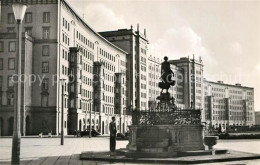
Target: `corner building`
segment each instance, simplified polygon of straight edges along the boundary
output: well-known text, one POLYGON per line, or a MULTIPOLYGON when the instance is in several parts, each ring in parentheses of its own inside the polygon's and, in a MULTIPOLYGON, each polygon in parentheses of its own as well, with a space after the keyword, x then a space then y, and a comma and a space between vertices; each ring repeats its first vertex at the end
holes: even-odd
MULTIPOLYGON (((129 56, 127 52, 114 45, 97 33, 85 23, 66 1, 62 0, 44 0, 40 1, 23 1, 31 5, 27 9, 24 17, 22 31, 26 33, 23 42, 28 44, 22 46, 24 62, 22 67, 26 72, 26 76, 35 75, 35 80, 32 84, 27 84, 26 93, 20 98, 25 98, 22 110, 23 117, 22 122, 22 134, 26 135, 52 132, 54 134, 59 134, 61 130, 62 86, 64 87, 64 130, 65 134, 71 134, 76 130, 82 130, 89 127, 91 121, 92 127, 104 134, 108 134, 110 130, 108 126, 112 116, 116 116, 117 124, 117 129, 121 132, 125 132, 128 126, 131 122, 130 110, 131 96, 129 89, 131 86, 125 76, 130 72, 127 63, 129 56), (60 79, 66 79, 63 84, 60 79)), ((2 0, 1 5, 0 58, 0 107, 1 135, 12 135, 12 129, 11 124, 13 120, 13 113, 14 109, 12 101, 14 95, 13 90, 13 86, 9 80, 11 76, 15 73, 15 69, 12 63, 16 58, 16 35, 17 29, 12 9, 9 4, 13 1, 7 0, 2 0)))

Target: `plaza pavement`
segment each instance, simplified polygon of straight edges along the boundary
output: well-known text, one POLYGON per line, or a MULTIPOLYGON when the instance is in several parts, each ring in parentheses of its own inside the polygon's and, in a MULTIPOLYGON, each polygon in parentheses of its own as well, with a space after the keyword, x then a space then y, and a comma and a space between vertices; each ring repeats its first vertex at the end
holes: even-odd
MULTIPOLYGON (((21 164, 36 165, 50 165, 54 164, 56 165, 60 164, 75 165, 100 165, 113 164, 117 165, 126 164, 141 164, 139 163, 113 163, 101 161, 94 161, 80 160, 80 155, 82 151, 109 151, 109 137, 96 137, 90 139, 86 137, 82 138, 77 138, 69 137, 65 138, 64 146, 60 146, 60 138, 41 138, 33 137, 31 138, 22 138, 21 145, 21 164)), ((0 164, 10 164, 11 152, 12 138, 0 138, 0 164)), ((260 164, 260 160, 250 160, 246 161, 240 161, 217 163, 210 163, 211 165, 226 164, 230 165, 241 164, 246 164, 251 165, 260 164)), ((117 141, 117 149, 121 148, 125 148, 128 142, 129 141, 117 141)))

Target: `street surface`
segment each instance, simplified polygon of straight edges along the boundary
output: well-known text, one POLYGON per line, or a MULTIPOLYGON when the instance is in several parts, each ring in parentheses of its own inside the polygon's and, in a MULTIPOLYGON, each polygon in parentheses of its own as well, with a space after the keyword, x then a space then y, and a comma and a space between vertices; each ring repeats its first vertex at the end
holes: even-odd
MULTIPOLYGON (((109 137, 98 137, 89 139, 85 137, 83 138, 65 138, 65 145, 63 146, 60 145, 60 138, 22 138, 21 149, 21 163, 31 165, 29 164, 35 165, 39 164, 43 165, 62 164, 72 164, 70 165, 78 164, 85 165, 122 164, 133 164, 131 163, 115 163, 80 160, 79 158, 82 151, 109 151, 109 137)), ((226 148, 240 151, 251 152, 260 154, 260 140, 228 140, 224 141, 222 140, 215 146, 218 148, 226 148)), ((11 154, 11 150, 12 138, 0 138, 0 164, 10 164, 11 154)), ((247 164, 251 165, 260 164, 260 160, 251 160, 249 161, 239 161, 219 163, 210 163, 213 165, 221 164, 222 165, 247 164)), ((128 141, 117 141, 117 149, 126 147, 128 141)))

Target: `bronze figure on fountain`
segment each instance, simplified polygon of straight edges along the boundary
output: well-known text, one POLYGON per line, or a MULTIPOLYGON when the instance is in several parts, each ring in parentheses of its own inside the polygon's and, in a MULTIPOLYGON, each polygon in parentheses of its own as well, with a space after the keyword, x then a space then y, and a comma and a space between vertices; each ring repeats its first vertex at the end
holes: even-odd
POLYGON ((175 85, 175 81, 171 78, 175 75, 174 74, 170 67, 170 63, 168 62, 168 58, 167 56, 164 57, 164 61, 161 65, 161 79, 163 81, 159 83, 159 87, 162 89, 161 94, 165 88, 166 89, 166 93, 168 93, 168 91, 170 87, 170 86, 174 86, 175 85))
POLYGON ((160 100, 161 104, 163 102, 169 105, 171 104, 171 105, 175 106, 174 103, 174 98, 170 96, 170 93, 168 91, 170 87, 175 85, 176 81, 174 80, 173 79, 174 74, 170 67, 170 63, 168 61, 168 57, 166 56, 164 57, 164 61, 161 65, 161 76, 160 78, 162 82, 159 82, 159 88, 161 88, 161 91, 160 96, 157 97, 157 100, 160 100), (166 92, 162 92, 165 90, 166 90, 166 92))

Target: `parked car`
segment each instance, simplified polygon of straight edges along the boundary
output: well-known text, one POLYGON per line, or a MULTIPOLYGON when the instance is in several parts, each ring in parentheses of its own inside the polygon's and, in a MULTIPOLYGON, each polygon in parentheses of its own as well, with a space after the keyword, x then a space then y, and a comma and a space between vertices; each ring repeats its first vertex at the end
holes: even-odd
POLYGON ((116 139, 119 140, 128 140, 129 138, 129 134, 125 135, 127 134, 119 133, 117 133, 117 135, 116 139))
MULTIPOLYGON (((92 129, 91 132, 91 136, 95 137, 99 135, 101 135, 101 133, 100 133, 94 129, 92 129)), ((89 130, 83 130, 85 131, 81 131, 80 134, 81 137, 85 136, 89 136, 89 130)))

